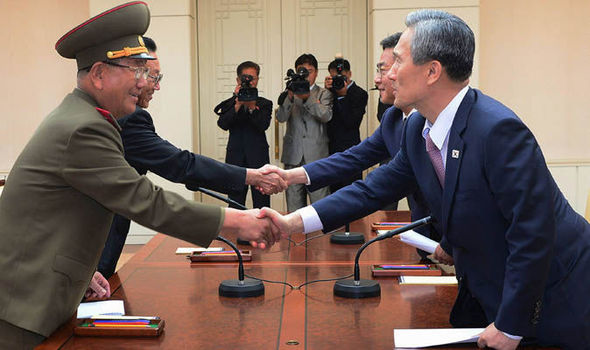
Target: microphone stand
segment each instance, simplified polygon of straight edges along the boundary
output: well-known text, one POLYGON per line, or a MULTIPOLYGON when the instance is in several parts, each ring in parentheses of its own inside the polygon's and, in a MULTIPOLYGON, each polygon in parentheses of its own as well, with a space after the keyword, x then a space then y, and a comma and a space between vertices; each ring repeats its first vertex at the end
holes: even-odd
POLYGON ((246 297, 256 297, 264 294, 264 286, 262 281, 243 277, 245 276, 242 256, 237 247, 230 241, 219 235, 215 240, 221 241, 227 244, 236 252, 238 259, 238 280, 223 280, 219 286, 219 295, 226 297, 237 297, 241 298, 246 297))
MULTIPOLYGON (((226 280, 222 281, 219 287, 219 295, 226 297, 256 297, 264 294, 264 286, 262 281, 249 278, 245 279, 244 276, 245 276, 242 257, 240 252, 236 246, 230 241, 219 235, 216 239, 227 244, 235 251, 238 258, 238 280, 226 280)), ((197 186, 197 190, 224 202, 233 204, 246 211, 247 208, 241 204, 229 198, 220 195, 212 191, 197 186)), ((250 242, 241 240, 247 244, 250 242)), ((240 239, 238 239, 239 244, 240 239)))
MULTIPOLYGON (((199 191, 224 202, 235 206, 242 210, 247 210, 247 207, 228 197, 226 197, 222 196, 217 193, 201 187, 196 187, 197 191, 199 191)), ((237 238, 236 242, 241 245, 250 245, 249 241, 245 240, 240 239, 242 238, 237 238)))
POLYGON ((355 257, 354 272, 354 279, 340 280, 335 283, 333 291, 334 295, 347 298, 363 298, 380 296, 381 289, 379 283, 374 280, 361 280, 360 276, 359 259, 362 252, 367 246, 375 242, 386 239, 410 230, 430 223, 433 221, 430 215, 405 226, 387 232, 367 242, 360 247, 355 257))
POLYGON ((330 242, 336 244, 351 245, 364 243, 365 241, 364 235, 362 233, 354 232, 350 232, 350 225, 348 222, 345 226, 345 232, 340 232, 332 234, 330 238, 330 242))

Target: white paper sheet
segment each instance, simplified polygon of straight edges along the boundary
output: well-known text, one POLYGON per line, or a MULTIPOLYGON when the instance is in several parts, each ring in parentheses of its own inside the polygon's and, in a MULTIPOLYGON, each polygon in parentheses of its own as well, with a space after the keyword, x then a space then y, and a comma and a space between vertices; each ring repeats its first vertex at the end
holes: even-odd
POLYGON ((88 318, 92 316, 101 315, 125 315, 125 312, 123 300, 107 300, 105 301, 101 301, 81 303, 78 308, 77 315, 78 319, 84 318, 88 318))
POLYGON ((413 348, 426 347, 450 344, 477 342, 479 336, 484 330, 484 328, 445 328, 443 329, 394 329, 394 343, 396 348, 413 348))
POLYGON ((176 250, 175 254, 180 255, 189 255, 193 253, 194 252, 215 252, 222 251, 224 247, 211 247, 207 248, 197 247, 180 247, 176 250))
POLYGON ((457 281, 456 276, 399 276, 400 285, 416 284, 425 285, 456 285, 457 281))
MULTIPOLYGON (((399 235, 400 240, 405 243, 412 246, 423 250, 431 254, 434 252, 439 243, 424 236, 412 230, 403 233, 399 235)), ((377 230, 377 234, 381 235, 389 231, 387 230, 377 230)))
POLYGON ((412 230, 399 234, 401 241, 412 246, 423 250, 428 252, 432 254, 435 250, 439 243, 420 234, 412 230))

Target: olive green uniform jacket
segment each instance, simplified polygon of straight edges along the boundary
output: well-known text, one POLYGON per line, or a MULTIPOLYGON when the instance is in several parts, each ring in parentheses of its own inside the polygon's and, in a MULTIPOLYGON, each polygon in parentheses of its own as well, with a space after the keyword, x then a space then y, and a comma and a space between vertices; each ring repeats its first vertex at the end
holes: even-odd
POLYGON ((117 123, 98 112, 96 101, 82 90, 76 88, 41 124, 16 161, 7 179, 0 201, 0 319, 47 337, 75 313, 95 270, 115 212, 152 229, 207 247, 217 235, 223 221, 223 212, 221 208, 188 201, 180 196, 157 187, 130 167, 123 157, 123 147, 117 123))

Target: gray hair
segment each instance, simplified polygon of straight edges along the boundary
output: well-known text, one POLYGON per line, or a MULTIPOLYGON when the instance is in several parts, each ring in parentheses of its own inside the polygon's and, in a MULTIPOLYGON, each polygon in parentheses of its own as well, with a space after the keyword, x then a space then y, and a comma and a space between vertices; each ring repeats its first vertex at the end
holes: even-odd
POLYGON ((439 10, 425 9, 410 13, 406 18, 406 24, 414 33, 411 44, 411 53, 414 64, 422 64, 434 59, 441 63, 450 79, 458 82, 462 82, 468 79, 472 72, 475 47, 475 40, 473 32, 463 20, 452 14, 439 10))

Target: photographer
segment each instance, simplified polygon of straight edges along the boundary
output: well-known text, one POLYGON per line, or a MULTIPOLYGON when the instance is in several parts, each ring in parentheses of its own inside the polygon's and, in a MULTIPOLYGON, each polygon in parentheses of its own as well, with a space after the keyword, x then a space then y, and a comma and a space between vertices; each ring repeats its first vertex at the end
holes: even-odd
MULTIPOLYGON (((283 151, 281 159, 287 169, 295 168, 328 156, 328 138, 325 124, 332 118, 332 94, 327 90, 316 85, 315 81, 318 73, 318 64, 316 58, 311 54, 303 54, 294 62, 297 73, 289 72, 289 80, 287 84, 287 89, 279 98, 279 107, 276 117, 279 122, 287 122, 287 127, 283 142, 283 151)), ((304 184, 296 184, 288 187, 286 191, 287 208, 290 213, 307 205, 307 198, 308 192, 304 184)), ((311 204, 329 194, 329 189, 326 187, 309 193, 311 204)))
MULTIPOLYGON (((328 69, 330 75, 325 78, 325 88, 331 90, 334 96, 333 103, 333 114, 332 119, 328 122, 327 127, 329 142, 329 151, 330 155, 335 153, 344 151, 360 142, 360 137, 359 128, 365 113, 368 97, 368 93, 351 80, 350 62, 342 58, 337 58, 329 64, 328 69)), ((330 189, 332 193, 343 187, 347 186, 356 180, 362 179, 362 171, 345 178, 331 185, 330 189)))
MULTIPOLYGON (((270 162, 268 148, 265 131, 270 125, 272 109, 272 101, 258 96, 257 87, 260 69, 259 65, 249 60, 240 64, 237 68, 237 84, 233 96, 216 106, 214 112, 219 116, 217 124, 220 128, 229 132, 229 139, 226 152, 226 163, 248 168, 258 168, 270 162)), ((270 207, 270 197, 256 190, 254 186, 250 186, 252 195, 253 207, 257 208, 270 207)), ((248 186, 244 186, 241 192, 229 194, 230 198, 242 204, 245 203, 248 186)))

